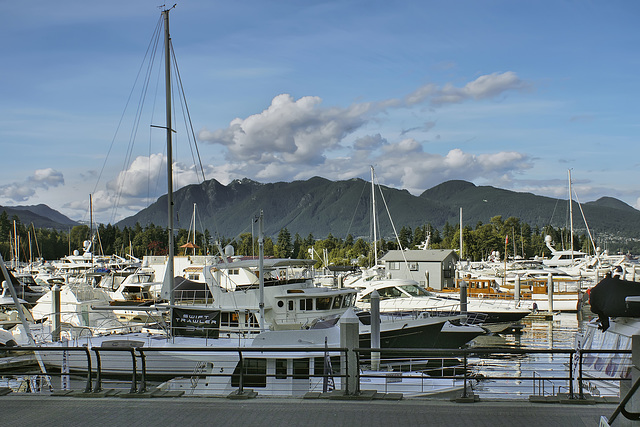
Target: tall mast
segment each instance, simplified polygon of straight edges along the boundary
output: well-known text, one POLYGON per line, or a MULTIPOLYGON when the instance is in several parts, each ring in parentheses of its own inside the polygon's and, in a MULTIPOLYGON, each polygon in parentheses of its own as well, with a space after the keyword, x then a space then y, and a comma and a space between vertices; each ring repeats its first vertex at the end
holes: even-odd
POLYGON ((373 237, 374 259, 374 266, 375 268, 378 264, 377 241, 377 232, 376 213, 375 194, 374 173, 374 169, 371 165, 371 175, 372 195, 371 193, 372 199, 372 217, 373 237))
MULTIPOLYGON (((89 198, 90 196, 89 202, 90 200, 90 232, 89 239, 93 244, 93 215, 92 200, 92 196, 90 193, 89 198)), ((93 249, 91 246, 91 253, 90 251, 91 257, 91 265, 93 268, 94 262, 93 253, 93 249)))
POLYGON ((460 207, 460 219, 459 217, 460 222, 460 226, 459 230, 460 230, 459 238, 459 242, 460 252, 459 251, 460 259, 460 266, 462 266, 463 248, 463 226, 462 211, 462 207, 460 207))
POLYGON ((174 271, 174 237, 173 233, 174 229, 173 216, 174 204, 173 200, 172 163, 172 128, 171 105, 171 57, 169 23, 169 12, 172 8, 163 11, 165 32, 164 36, 165 52, 165 84, 166 106, 166 129, 167 151, 167 175, 168 191, 167 195, 168 205, 168 250, 167 275, 170 281, 170 304, 171 320, 173 317, 173 308, 175 300, 173 289, 174 271))
POLYGON ((259 221, 259 235, 258 239, 259 251, 259 317, 260 315, 259 323, 261 332, 266 331, 265 320, 264 288, 264 239, 263 216, 263 212, 264 211, 260 210, 259 221))
POLYGON ((196 247, 195 249, 196 243, 196 203, 194 203, 193 218, 193 234, 192 241, 194 246, 193 250, 193 254, 195 257, 196 253, 196 247))
POLYGON ((574 257, 574 249, 573 234, 574 236, 573 225, 572 192, 571 171, 572 170, 568 169, 569 192, 569 201, 570 223, 570 236, 571 262, 573 265, 574 257))

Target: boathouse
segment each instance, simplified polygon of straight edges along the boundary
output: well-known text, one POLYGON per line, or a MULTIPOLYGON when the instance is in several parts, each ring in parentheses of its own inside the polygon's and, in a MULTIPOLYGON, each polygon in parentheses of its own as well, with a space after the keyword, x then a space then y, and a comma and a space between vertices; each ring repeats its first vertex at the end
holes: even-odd
POLYGON ((411 279, 416 281, 426 288, 430 287, 437 290, 441 290, 448 287, 454 287, 455 283, 455 266, 459 259, 458 255, 454 250, 446 249, 436 249, 434 250, 404 250, 406 251, 394 250, 388 251, 381 259, 385 265, 387 277, 397 279, 411 279))

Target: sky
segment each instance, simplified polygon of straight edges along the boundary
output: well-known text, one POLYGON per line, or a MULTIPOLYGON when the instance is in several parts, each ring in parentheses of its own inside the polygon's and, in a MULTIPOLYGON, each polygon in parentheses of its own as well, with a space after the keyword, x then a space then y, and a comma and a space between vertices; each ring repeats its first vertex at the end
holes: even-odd
MULTIPOLYGON (((447 180, 458 179, 510 190, 568 199, 569 170, 575 199, 583 203, 608 195, 640 209, 640 108, 639 1, 562 0, 526 2, 496 0, 404 1, 185 0, 170 11, 170 33, 186 104, 174 97, 173 188, 215 179, 224 184, 244 177, 260 182, 289 182, 319 176, 332 180, 369 179, 373 165, 377 183, 418 194, 447 180), (190 141, 184 104, 187 108, 196 144, 190 141)), ((144 64, 162 15, 158 2, 119 0, 92 2, 77 0, 16 2, 1 0, 2 57, 0 72, 0 139, 4 160, 0 173, 0 206, 45 204, 75 220, 88 220, 91 197, 94 221, 113 223, 148 206, 167 191, 165 130, 163 71, 157 64, 149 68, 144 64)))

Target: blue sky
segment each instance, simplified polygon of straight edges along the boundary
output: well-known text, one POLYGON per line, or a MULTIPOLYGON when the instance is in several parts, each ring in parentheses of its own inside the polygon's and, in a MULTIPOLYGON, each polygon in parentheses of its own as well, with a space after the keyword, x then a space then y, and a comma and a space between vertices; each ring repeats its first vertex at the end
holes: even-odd
MULTIPOLYGON (((359 1, 180 1, 170 15, 171 36, 206 178, 224 183, 246 177, 262 182, 302 180, 318 175, 335 181, 357 177, 368 179, 373 164, 378 182, 417 194, 450 178, 559 198, 568 198, 567 170, 571 169, 574 192, 582 203, 608 195, 640 208, 639 81, 640 3, 633 1, 359 1)), ((45 204, 75 219, 88 219, 89 194, 93 194, 94 216, 99 221, 114 222, 145 207, 165 192, 166 149, 162 133, 149 125, 164 125, 164 93, 155 68, 148 89, 145 110, 134 139, 128 117, 134 117, 140 89, 134 83, 160 15, 157 2, 116 0, 108 2, 65 1, 2 2, 1 30, 3 58, 0 70, 0 137, 5 161, 0 171, 0 206, 45 204)), ((200 182, 182 125, 176 124, 175 186, 200 182)))

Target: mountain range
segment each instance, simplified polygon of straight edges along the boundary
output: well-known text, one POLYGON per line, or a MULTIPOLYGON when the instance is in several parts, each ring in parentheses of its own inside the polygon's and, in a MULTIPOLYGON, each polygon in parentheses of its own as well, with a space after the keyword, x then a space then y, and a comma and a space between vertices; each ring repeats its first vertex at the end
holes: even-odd
MULTIPOLYGON (((261 183, 248 179, 236 180, 225 186, 213 179, 177 190, 174 194, 176 228, 190 229, 195 208, 197 231, 208 229, 211 235, 232 238, 244 232, 258 232, 253 220, 263 211, 266 236, 275 236, 285 227, 293 235, 297 233, 304 237, 310 234, 317 238, 324 238, 330 234, 343 239, 350 234, 355 237, 369 237, 372 218, 371 184, 361 179, 331 181, 317 176, 304 181, 261 183)), ((375 185, 376 214, 381 237, 393 239, 393 227, 398 231, 404 226, 414 228, 429 223, 441 231, 446 222, 457 227, 462 207, 463 224, 475 227, 478 222, 487 223, 493 216, 516 217, 534 227, 552 226, 569 228, 569 202, 565 200, 485 186, 478 186, 466 181, 455 180, 442 183, 416 196, 405 190, 375 185)), ((585 218, 591 232, 598 236, 640 239, 640 211, 615 198, 605 197, 580 205, 573 201, 574 231, 585 232, 585 218)), ((45 205, 0 207, 0 212, 5 209, 10 217, 15 214, 26 224, 33 222, 36 227, 67 229, 77 223, 45 205)), ((118 227, 153 224, 157 226, 167 226, 167 196, 165 195, 138 213, 115 223, 118 227)))
MULTIPOLYGON (((331 181, 317 176, 304 181, 269 183, 260 183, 248 179, 236 180, 225 186, 214 180, 182 188, 174 193, 176 228, 189 228, 195 205, 197 230, 208 229, 212 235, 234 237, 243 232, 251 232, 252 221, 262 209, 264 214, 265 234, 273 237, 286 227, 292 235, 297 233, 304 237, 309 234, 322 239, 330 234, 344 239, 349 234, 355 237, 368 237, 370 233, 372 197, 370 183, 361 179, 331 181)), ((478 186, 466 181, 454 180, 442 183, 416 196, 405 190, 376 185, 377 220, 382 237, 393 238, 393 226, 398 230, 404 225, 413 228, 429 223, 441 231, 446 222, 455 226, 459 223, 460 207, 463 213, 463 224, 475 227, 478 222, 487 223, 494 216, 501 215, 503 219, 514 216, 533 227, 550 225, 569 228, 569 202, 565 200, 506 190, 488 186, 478 186)), ((580 205, 573 201, 574 231, 586 231, 582 210, 592 234, 640 238, 640 212, 622 201, 609 197, 604 197, 598 200, 580 205)), ((165 195, 144 210, 117 223, 118 226, 133 226, 137 221, 143 226, 149 224, 166 225, 167 200, 165 195)))
POLYGON ((17 215, 21 223, 30 227, 32 223, 35 228, 41 228, 61 230, 67 230, 80 223, 69 218, 57 211, 44 204, 27 206, 0 206, 0 212, 5 211, 10 219, 17 215))

